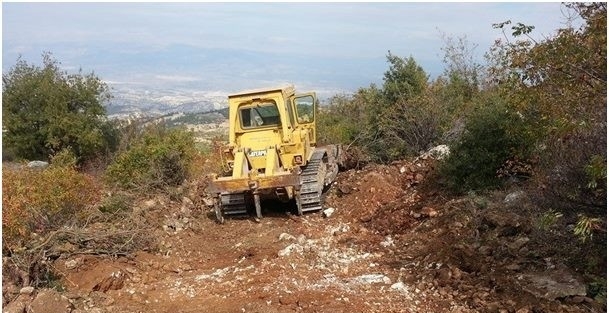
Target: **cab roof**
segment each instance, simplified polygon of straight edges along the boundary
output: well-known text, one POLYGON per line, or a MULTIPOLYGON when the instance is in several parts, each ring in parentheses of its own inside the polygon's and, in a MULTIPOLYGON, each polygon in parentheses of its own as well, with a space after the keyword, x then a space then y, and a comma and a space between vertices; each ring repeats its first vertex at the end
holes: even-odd
POLYGON ((265 94, 277 92, 281 92, 285 94, 290 95, 294 93, 294 89, 293 85, 286 85, 288 86, 283 86, 267 88, 262 88, 242 91, 228 96, 229 100, 231 98, 251 96, 259 94, 265 94))

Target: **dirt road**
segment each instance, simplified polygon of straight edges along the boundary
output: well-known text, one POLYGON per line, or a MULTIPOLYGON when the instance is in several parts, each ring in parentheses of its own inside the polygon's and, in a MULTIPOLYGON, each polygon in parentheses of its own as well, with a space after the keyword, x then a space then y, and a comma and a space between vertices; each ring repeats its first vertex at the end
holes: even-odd
POLYGON ((387 248, 370 251, 358 244, 360 227, 333 217, 325 219, 317 213, 300 218, 285 215, 267 217, 260 223, 245 219, 229 219, 225 225, 218 225, 210 219, 204 219, 199 229, 180 230, 162 240, 163 251, 159 254, 139 253, 133 258, 114 261, 75 258, 81 265, 80 269, 66 270, 67 289, 80 290, 108 289, 105 294, 98 293, 105 300, 94 305, 107 304, 108 311, 131 312, 321 312, 346 312, 350 311, 385 312, 391 311, 402 312, 407 308, 420 303, 415 289, 399 283, 400 272, 382 265, 387 248), (108 281, 108 277, 114 277, 115 282, 108 281))

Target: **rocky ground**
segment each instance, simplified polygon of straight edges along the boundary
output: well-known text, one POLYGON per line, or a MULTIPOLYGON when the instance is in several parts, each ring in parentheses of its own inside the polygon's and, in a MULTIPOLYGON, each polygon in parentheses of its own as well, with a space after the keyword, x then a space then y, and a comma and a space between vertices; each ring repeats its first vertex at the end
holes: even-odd
POLYGON ((537 227, 526 216, 529 205, 527 193, 519 190, 508 190, 482 196, 450 197, 425 184, 433 178, 434 159, 427 158, 400 162, 385 166, 371 165, 361 169, 342 172, 327 194, 325 211, 300 217, 285 213, 286 207, 276 203, 265 203, 265 218, 259 223, 250 218, 229 218, 223 226, 216 223, 209 208, 186 196, 181 202, 158 196, 142 200, 134 210, 147 210, 161 222, 155 231, 156 245, 133 254, 116 258, 92 255, 67 254, 55 260, 52 265, 59 277, 62 289, 4 288, 4 298, 11 301, 3 307, 3 312, 114 312, 494 312, 604 312, 607 308, 586 296, 586 280, 541 243, 537 227))

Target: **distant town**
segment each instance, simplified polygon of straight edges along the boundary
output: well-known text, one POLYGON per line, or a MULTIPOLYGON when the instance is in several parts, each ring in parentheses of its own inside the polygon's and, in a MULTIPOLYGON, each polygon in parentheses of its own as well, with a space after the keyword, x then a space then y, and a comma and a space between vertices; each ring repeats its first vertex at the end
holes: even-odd
POLYGON ((135 89, 119 86, 112 86, 111 84, 113 97, 106 107, 109 119, 118 119, 161 116, 173 113, 192 113, 207 112, 228 107, 227 94, 220 92, 213 92, 171 89, 151 89, 145 88, 135 89))

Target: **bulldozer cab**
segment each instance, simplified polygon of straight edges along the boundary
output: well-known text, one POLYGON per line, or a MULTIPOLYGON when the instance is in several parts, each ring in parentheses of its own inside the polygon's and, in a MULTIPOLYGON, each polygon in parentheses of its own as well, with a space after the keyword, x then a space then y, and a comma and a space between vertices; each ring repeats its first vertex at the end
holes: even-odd
POLYGON ((229 145, 233 147, 239 147, 253 151, 258 151, 266 149, 270 146, 290 145, 304 140, 302 149, 309 150, 305 146, 316 146, 316 126, 315 122, 317 101, 315 93, 296 94, 292 86, 283 88, 248 91, 229 96, 229 145))

